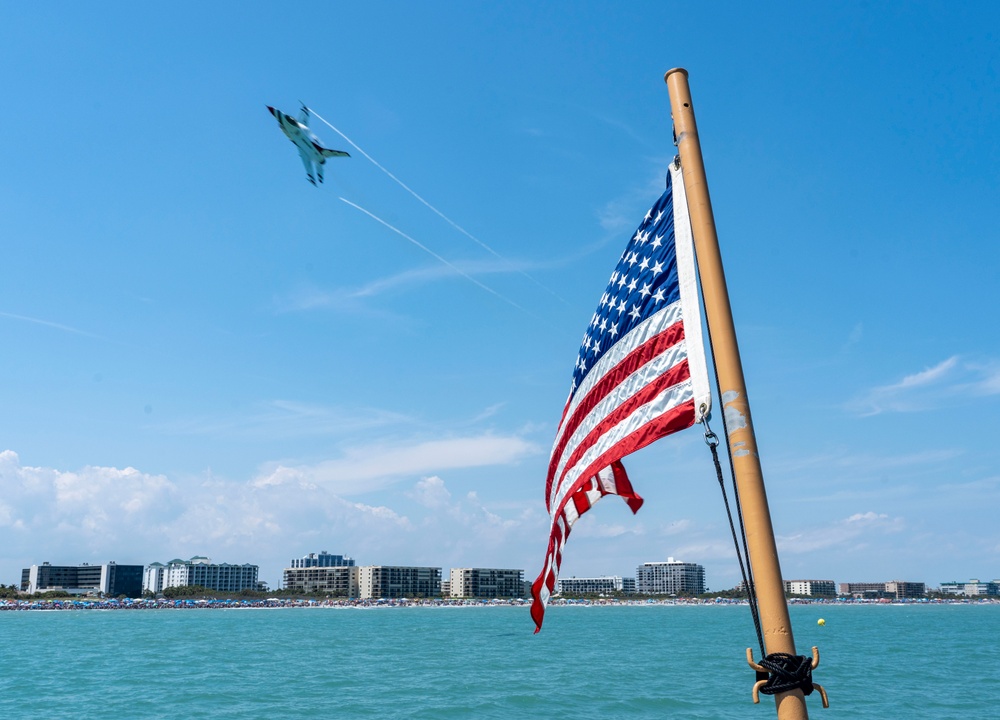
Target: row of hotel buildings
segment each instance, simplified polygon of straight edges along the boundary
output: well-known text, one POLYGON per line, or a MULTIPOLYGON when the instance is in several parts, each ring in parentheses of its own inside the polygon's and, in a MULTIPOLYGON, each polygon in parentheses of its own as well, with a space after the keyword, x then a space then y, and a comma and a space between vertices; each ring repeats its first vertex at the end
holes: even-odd
MULTIPOLYGON (((530 596, 530 583, 525 582, 523 570, 502 568, 452 568, 446 577, 438 567, 388 566, 376 565, 358 566, 352 558, 323 551, 292 560, 283 572, 282 587, 287 590, 361 599, 453 597, 460 598, 517 598, 530 596)), ((258 578, 258 565, 213 563, 209 557, 197 556, 187 560, 175 559, 165 563, 155 562, 147 566, 108 563, 103 565, 57 566, 47 562, 22 570, 21 590, 30 593, 58 590, 78 594, 124 595, 136 597, 144 593, 159 594, 172 587, 201 586, 214 591, 231 593, 267 588, 258 578)), ((557 592, 574 595, 623 593, 694 595, 705 592, 704 566, 670 559, 666 562, 651 562, 639 566, 635 578, 622 577, 572 578, 560 580, 557 592)))
MULTIPOLYGON (((843 596, 868 599, 906 599, 926 597, 928 593, 925 583, 896 580, 884 582, 860 582, 835 584, 833 580, 794 580, 784 581, 786 594, 813 597, 830 597, 843 596)), ((1000 579, 984 582, 977 579, 973 579, 968 582, 942 582, 936 592, 942 595, 967 596, 1000 596, 1000 579)))
MULTIPOLYGON (((283 572, 283 588, 292 591, 361 599, 454 597, 459 598, 517 598, 530 596, 530 583, 525 583, 523 570, 495 568, 452 568, 445 578, 440 567, 357 565, 351 557, 320 552, 291 560, 283 572)), ((165 563, 155 562, 147 566, 109 563, 103 565, 55 566, 47 562, 22 570, 21 590, 30 593, 58 590, 74 593, 137 597, 145 592, 157 594, 174 587, 201 586, 213 591, 235 593, 245 590, 266 590, 266 585, 258 580, 258 565, 214 563, 207 557, 197 556, 187 560, 175 559, 165 563)), ((635 577, 609 576, 585 578, 560 578, 555 593, 569 596, 625 594, 691 596, 706 593, 704 566, 669 559, 665 562, 648 562, 637 567, 635 577)), ((902 581, 836 584, 831 580, 786 580, 785 593, 799 596, 907 599, 927 596, 925 583, 902 581)), ((1000 596, 1000 580, 985 582, 974 579, 968 582, 942 582, 939 593, 960 596, 1000 596)))

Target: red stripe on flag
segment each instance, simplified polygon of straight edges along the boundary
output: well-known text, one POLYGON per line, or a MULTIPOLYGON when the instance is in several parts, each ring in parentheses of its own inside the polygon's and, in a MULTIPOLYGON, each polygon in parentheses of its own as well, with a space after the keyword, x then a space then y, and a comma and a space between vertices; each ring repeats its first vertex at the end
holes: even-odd
MULTIPOLYGON (((567 443, 579 426, 601 401, 623 382, 643 366, 685 339, 682 321, 673 324, 630 352, 601 378, 580 402, 569 417, 564 414, 569 411, 570 403, 567 403, 559 428, 559 440, 552 452, 546 485, 546 498, 551 497, 551 490, 559 460, 567 443)), ((661 379, 654 381, 660 388, 661 379)))
MULTIPOLYGON (((621 440, 592 461, 579 475, 577 480, 572 484, 553 515, 561 515, 566 504, 572 496, 576 492, 595 474, 618 460, 663 436, 689 427, 694 424, 695 413, 693 399, 678 406, 643 426, 621 440)), ((620 491, 616 494, 625 496, 620 491)), ((621 471, 624 475, 624 466, 621 471)))
POLYGON ((586 496, 586 482, 592 481, 603 497, 608 494, 615 494, 622 497, 635 514, 642 505, 644 500, 633 490, 622 462, 614 461, 610 468, 614 483, 615 492, 606 489, 598 475, 592 475, 582 483, 580 488, 561 505, 559 513, 555 514, 544 565, 538 577, 532 584, 532 602, 530 613, 536 625, 535 633, 540 631, 546 603, 542 600, 542 588, 547 589, 550 596, 555 590, 556 581, 561 567, 562 554, 560 544, 564 545, 572 527, 569 523, 564 513, 567 502, 572 499, 580 514, 586 510, 580 511, 579 499, 583 496, 589 509, 593 504, 586 496))
MULTIPOLYGON (((665 390, 690 379, 689 367, 686 360, 657 378, 631 398, 617 407, 587 434, 583 440, 575 447, 563 464, 564 470, 557 483, 557 488, 565 479, 566 475, 583 455, 593 447, 599 446, 604 435, 639 408, 650 402, 665 390)), ((633 449, 618 455, 616 459, 623 457, 630 452, 637 450, 661 436, 653 436, 643 435, 646 441, 634 445, 633 449)), ((665 434, 691 426, 685 425, 668 430, 665 434)), ((554 457, 554 468, 562 462, 562 458, 554 457)), ((595 467, 599 469, 607 467, 608 461, 595 467)), ((686 403, 674 408, 664 415, 672 414, 677 407, 684 407, 686 403)), ((591 473, 581 471, 580 476, 589 477, 591 473)), ((647 423, 637 430, 645 429, 651 423, 647 423)), ((611 447, 618 447, 624 440, 611 447)), ((637 433, 633 433, 626 437, 634 437, 637 433)))

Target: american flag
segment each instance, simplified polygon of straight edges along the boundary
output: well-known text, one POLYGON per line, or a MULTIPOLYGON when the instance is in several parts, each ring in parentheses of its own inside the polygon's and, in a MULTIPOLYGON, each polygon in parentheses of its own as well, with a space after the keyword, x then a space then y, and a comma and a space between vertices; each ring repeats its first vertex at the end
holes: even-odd
POLYGON ((606 494, 621 496, 635 513, 644 502, 632 487, 620 459, 660 438, 698 423, 710 410, 710 393, 701 334, 701 316, 689 217, 680 169, 675 162, 668 173, 666 191, 646 214, 623 253, 585 333, 574 368, 570 393, 556 435, 546 480, 546 502, 552 523, 543 570, 533 584, 531 615, 539 632, 545 607, 556 584, 565 543, 575 520, 606 494))

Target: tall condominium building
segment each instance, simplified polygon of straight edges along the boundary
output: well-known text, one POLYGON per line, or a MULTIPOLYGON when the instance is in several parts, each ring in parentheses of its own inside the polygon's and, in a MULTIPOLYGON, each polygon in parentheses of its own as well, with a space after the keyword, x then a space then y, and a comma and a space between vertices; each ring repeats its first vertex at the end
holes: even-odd
POLYGON ((569 595, 594 595, 614 593, 634 594, 636 590, 636 580, 632 578, 625 578, 618 576, 606 576, 591 578, 565 578, 557 580, 557 592, 569 595))
POLYGON ((900 581, 881 582, 839 583, 839 594, 844 595, 849 595, 862 598, 879 598, 896 599, 917 598, 926 596, 926 583, 900 581))
POLYGON ((832 580, 784 580, 785 593, 795 595, 821 597, 835 597, 837 593, 836 583, 832 580))
POLYGON ((911 598, 917 598, 926 596, 926 587, 925 583, 919 582, 897 581, 890 581, 885 583, 886 587, 886 592, 898 599, 911 598))
POLYGON ((141 596, 143 571, 143 565, 119 565, 113 562, 101 565, 57 566, 45 562, 22 570, 21 590, 29 593, 42 592, 49 590, 61 590, 72 594, 99 593, 112 597, 122 595, 130 597, 141 596))
POLYGON ((677 595, 682 594, 697 595, 705 592, 705 578, 704 567, 699 564, 676 561, 671 557, 665 562, 649 562, 639 566, 636 572, 636 591, 640 594, 670 594, 677 595))
POLYGON ((146 567, 143 575, 142 588, 143 592, 150 592, 156 594, 161 593, 165 586, 166 572, 167 566, 162 563, 154 562, 146 567))
POLYGON ((196 556, 188 560, 174 559, 165 564, 155 563, 151 564, 143 579, 143 590, 158 593, 168 588, 195 585, 222 592, 238 592, 242 590, 257 590, 259 566, 249 564, 235 565, 226 563, 218 564, 212 563, 209 557, 196 556))
POLYGON ((524 571, 511 569, 477 568, 451 568, 448 586, 449 593, 452 597, 473 598, 512 598, 523 597, 524 579, 524 571))
POLYGON ((319 566, 286 568, 283 572, 283 586, 289 590, 300 590, 304 592, 317 592, 339 597, 355 598, 359 596, 359 586, 360 568, 353 566, 319 566))
POLYGON ((324 550, 317 554, 312 552, 301 558, 291 559, 290 564, 291 568, 332 567, 355 566, 355 561, 351 558, 346 556, 330 554, 324 550))
POLYGON ((367 599, 390 598, 417 598, 436 597, 440 595, 442 568, 426 567, 381 566, 360 566, 359 571, 359 598, 367 599))
POLYGON ((1000 579, 996 579, 992 581, 982 582, 977 579, 972 579, 967 582, 942 582, 940 586, 941 593, 954 595, 977 596, 996 596, 1000 595, 1000 579))

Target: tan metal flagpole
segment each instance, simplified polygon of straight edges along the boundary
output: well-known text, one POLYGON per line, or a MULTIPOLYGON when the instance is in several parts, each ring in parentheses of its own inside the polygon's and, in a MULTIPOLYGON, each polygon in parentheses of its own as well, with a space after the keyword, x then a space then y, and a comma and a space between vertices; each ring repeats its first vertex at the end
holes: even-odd
MULTIPOLYGON (((743 373, 701 151, 686 69, 676 68, 668 71, 664 78, 669 91, 674 128, 678 145, 706 313, 727 428, 729 448, 741 503, 748 551, 756 590, 761 624, 767 653, 784 653, 796 655, 788 609, 752 422, 743 373)), ((778 720, 799 720, 809 718, 802 690, 795 689, 775 695, 778 720)))

